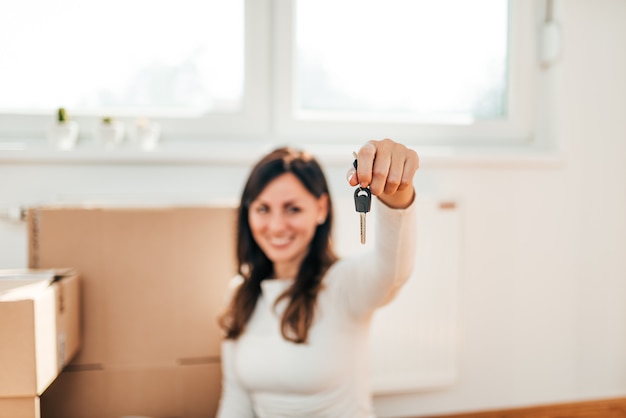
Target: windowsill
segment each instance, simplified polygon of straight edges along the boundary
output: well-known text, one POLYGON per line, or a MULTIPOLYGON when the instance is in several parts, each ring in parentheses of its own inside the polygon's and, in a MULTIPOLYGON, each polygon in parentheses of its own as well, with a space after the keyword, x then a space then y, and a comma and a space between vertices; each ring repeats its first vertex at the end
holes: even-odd
MULTIPOLYGON (((251 164, 276 145, 268 142, 248 142, 238 141, 205 143, 189 142, 164 143, 151 150, 145 150, 127 145, 111 148, 93 145, 79 145, 69 150, 56 149, 41 141, 0 141, 0 164, 74 164, 78 165, 91 164, 116 165, 187 165, 224 164, 247 165, 251 164)), ((558 150, 536 148, 529 146, 504 146, 500 147, 488 146, 483 147, 477 146, 458 147, 452 146, 416 146, 422 168, 483 168, 487 167, 500 168, 558 168, 563 166, 563 157, 558 150)), ((350 144, 305 144, 299 146, 315 155, 325 164, 343 164, 356 149, 350 144)))

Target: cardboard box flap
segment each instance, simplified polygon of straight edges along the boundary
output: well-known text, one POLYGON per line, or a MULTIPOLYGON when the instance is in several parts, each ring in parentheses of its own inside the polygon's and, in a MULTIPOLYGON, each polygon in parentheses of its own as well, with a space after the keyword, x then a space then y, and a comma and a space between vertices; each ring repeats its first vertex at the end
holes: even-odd
POLYGON ((0 270, 0 280, 21 279, 38 279, 53 278, 55 275, 55 269, 9 269, 7 270, 0 270))
POLYGON ((74 268, 50 268, 48 269, 4 269, 0 270, 0 280, 11 279, 42 279, 53 278, 57 280, 66 277, 76 275, 74 268))
POLYGON ((52 283, 53 278, 47 279, 4 279, 0 280, 0 301, 15 301, 33 299, 52 283))
POLYGON ((49 269, 45 270, 31 269, 18 269, 16 270, 0 270, 0 301, 14 301, 32 299, 36 297, 40 292, 54 282, 75 274, 72 269, 49 269))

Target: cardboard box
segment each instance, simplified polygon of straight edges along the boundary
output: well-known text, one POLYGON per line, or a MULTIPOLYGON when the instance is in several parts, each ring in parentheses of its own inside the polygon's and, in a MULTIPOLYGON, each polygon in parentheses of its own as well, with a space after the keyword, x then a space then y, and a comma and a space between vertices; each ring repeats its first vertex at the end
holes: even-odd
POLYGON ((40 407, 40 398, 35 396, 36 397, 6 398, 0 398, 0 418, 41 418, 40 407))
POLYGON ((227 283, 236 273, 234 253, 235 223, 235 209, 231 207, 147 208, 46 208, 29 209, 29 263, 31 268, 51 268, 57 266, 71 266, 80 272, 83 286, 83 348, 72 364, 106 367, 139 367, 174 366, 188 359, 218 359, 221 336, 216 319, 223 308, 227 283))
POLYGON ((200 207, 150 208, 95 208, 41 207, 28 210, 30 267, 46 268, 69 265, 81 272, 83 312, 83 341, 81 352, 42 397, 42 417, 116 418, 135 415, 155 417, 209 417, 214 415, 221 384, 219 373, 221 331, 216 322, 222 310, 228 282, 236 274, 235 251, 235 207, 200 207))
POLYGON ((79 280, 77 275, 72 272, 66 272, 62 275, 57 275, 53 272, 0 272, 0 398, 31 398, 42 393, 57 376, 61 370, 78 351, 80 338, 79 333, 79 280))
POLYGON ((129 416, 144 416, 154 418, 205 418, 214 417, 217 411, 221 383, 220 364, 216 363, 192 364, 172 367, 150 368, 135 368, 65 371, 59 377, 41 397, 42 418, 117 418, 129 416))

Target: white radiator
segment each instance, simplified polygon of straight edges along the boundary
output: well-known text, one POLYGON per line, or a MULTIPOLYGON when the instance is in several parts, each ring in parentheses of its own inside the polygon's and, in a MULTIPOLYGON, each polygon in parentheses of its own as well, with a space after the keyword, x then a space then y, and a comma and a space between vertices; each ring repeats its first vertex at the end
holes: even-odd
MULTIPOLYGON (((418 198, 418 240, 415 272, 395 300, 375 313, 370 338, 372 385, 375 394, 384 394, 408 392, 439 388, 450 385, 455 381, 457 373, 457 289, 459 272, 461 227, 460 210, 457 202, 423 198, 418 198)), ((368 243, 362 249, 359 242, 358 214, 342 209, 351 203, 342 201, 338 212, 336 242, 338 252, 343 255, 365 250, 375 239, 374 233, 375 213, 370 213, 367 217, 368 243)))

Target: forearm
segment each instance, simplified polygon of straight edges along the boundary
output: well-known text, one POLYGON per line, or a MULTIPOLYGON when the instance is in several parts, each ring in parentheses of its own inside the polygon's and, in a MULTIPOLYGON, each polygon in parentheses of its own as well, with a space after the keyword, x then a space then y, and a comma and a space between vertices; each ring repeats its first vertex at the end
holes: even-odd
POLYGON ((348 310, 355 316, 363 316, 390 301, 410 276, 413 269, 416 250, 416 206, 414 202, 404 209, 394 209, 381 202, 377 202, 373 208, 371 216, 375 216, 375 228, 374 247, 371 252, 364 253, 346 264, 346 270, 341 274, 345 277, 341 280, 343 299, 348 310))
POLYGON ((397 288, 407 280, 413 269, 416 250, 417 234, 417 210, 414 195, 410 202, 401 208, 394 208, 381 199, 381 203, 375 208, 380 212, 377 216, 376 223, 375 254, 372 258, 380 260, 376 263, 376 268, 381 276, 384 276, 392 288, 397 288))

